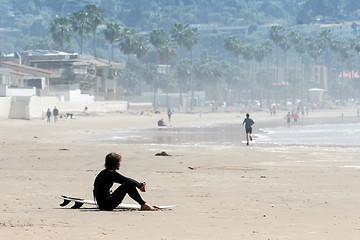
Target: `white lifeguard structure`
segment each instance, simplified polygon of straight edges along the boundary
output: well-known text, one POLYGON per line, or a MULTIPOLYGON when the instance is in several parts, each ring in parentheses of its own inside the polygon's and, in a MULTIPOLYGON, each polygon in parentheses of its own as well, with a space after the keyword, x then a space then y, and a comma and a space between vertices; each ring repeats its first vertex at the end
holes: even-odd
POLYGON ((324 94, 326 91, 325 89, 317 88, 312 88, 308 90, 309 94, 309 99, 314 102, 319 103, 323 102, 324 100, 324 94))

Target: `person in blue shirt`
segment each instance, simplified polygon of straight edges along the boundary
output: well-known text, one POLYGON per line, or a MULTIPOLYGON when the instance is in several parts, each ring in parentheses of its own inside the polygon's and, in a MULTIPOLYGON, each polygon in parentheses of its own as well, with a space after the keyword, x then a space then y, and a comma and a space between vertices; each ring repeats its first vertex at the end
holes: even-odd
POLYGON ((245 118, 242 124, 243 126, 245 123, 245 127, 246 135, 247 145, 249 145, 249 138, 250 140, 251 142, 252 140, 252 135, 251 137, 252 131, 252 126, 254 123, 254 121, 250 118, 248 117, 250 116, 249 113, 247 113, 245 118))

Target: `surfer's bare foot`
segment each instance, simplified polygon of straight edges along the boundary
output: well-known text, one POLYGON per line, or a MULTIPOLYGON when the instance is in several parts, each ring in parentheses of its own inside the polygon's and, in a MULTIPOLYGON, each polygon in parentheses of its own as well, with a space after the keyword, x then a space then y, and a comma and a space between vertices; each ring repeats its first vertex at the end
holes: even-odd
POLYGON ((145 204, 141 206, 141 210, 144 211, 157 211, 159 208, 155 206, 150 205, 146 203, 145 204))

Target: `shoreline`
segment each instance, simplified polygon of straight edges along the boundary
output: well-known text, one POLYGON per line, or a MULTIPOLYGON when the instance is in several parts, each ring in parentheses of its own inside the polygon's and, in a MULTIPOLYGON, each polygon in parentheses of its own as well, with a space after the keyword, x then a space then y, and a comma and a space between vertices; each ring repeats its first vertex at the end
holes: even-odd
MULTIPOLYGON (((227 120, 214 123, 214 122, 196 126, 187 126, 189 127, 179 126, 152 127, 141 129, 133 128, 123 129, 119 129, 108 131, 102 134, 102 137, 93 140, 103 144, 129 144, 153 146, 154 145, 168 146, 172 145, 187 146, 191 145, 202 146, 209 146, 238 147, 243 145, 245 133, 242 125, 242 120, 238 119, 227 120), (192 134, 197 137, 193 138, 189 135, 192 134), (239 135, 231 134, 236 131, 239 135), (221 134, 218 138, 217 134, 221 134)), ((329 125, 358 124, 360 120, 356 117, 352 116, 343 118, 332 116, 328 116, 321 117, 318 116, 314 117, 307 117, 299 119, 298 122, 292 122, 287 125, 286 120, 277 118, 277 119, 266 118, 257 120, 253 128, 253 133, 254 141, 258 136, 267 134, 268 130, 286 127, 287 128, 293 128, 317 125, 322 126, 329 125)), ((308 147, 344 147, 349 148, 356 147, 356 145, 335 144, 331 143, 317 144, 307 143, 303 142, 295 144, 276 143, 256 141, 253 147, 297 147, 301 146, 308 147)))

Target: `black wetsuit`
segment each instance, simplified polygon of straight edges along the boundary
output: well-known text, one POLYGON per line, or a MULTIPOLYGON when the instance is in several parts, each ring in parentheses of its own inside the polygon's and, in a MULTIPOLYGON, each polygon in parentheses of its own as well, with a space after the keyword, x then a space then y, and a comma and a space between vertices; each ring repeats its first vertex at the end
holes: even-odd
POLYGON ((120 174, 116 171, 112 169, 106 168, 99 173, 95 179, 94 184, 94 196, 97 202, 98 206, 100 210, 112 210, 118 206, 122 201, 127 192, 129 196, 141 205, 145 204, 145 201, 141 197, 139 193, 136 188, 141 188, 142 184, 133 179, 124 176, 120 174), (114 192, 110 193, 110 190, 114 183, 119 183, 121 184, 114 192))

